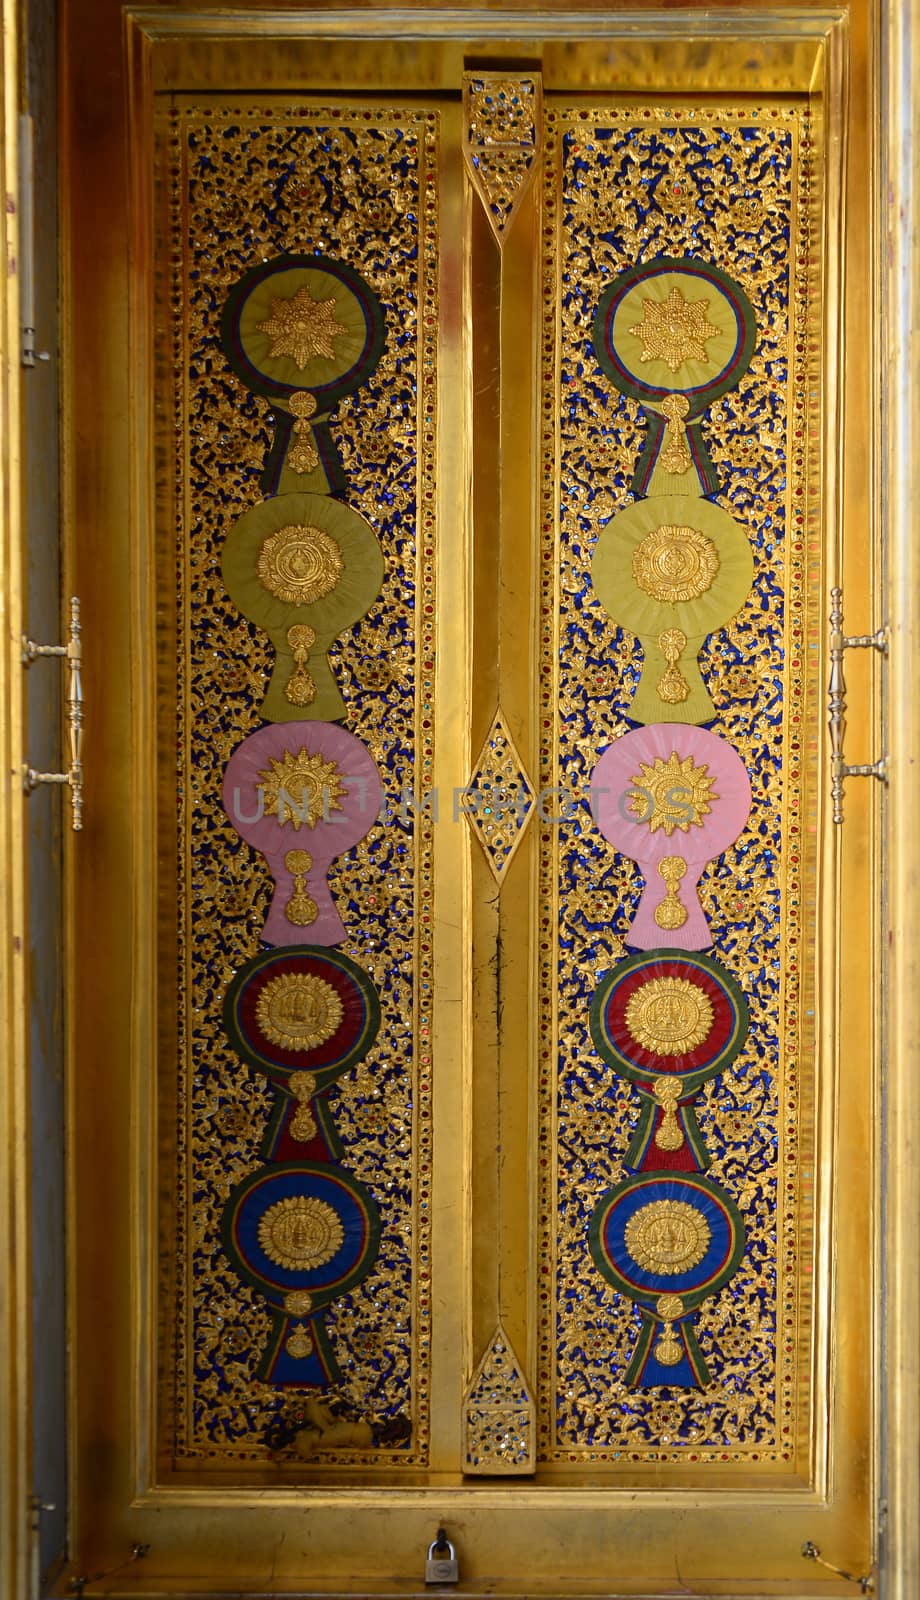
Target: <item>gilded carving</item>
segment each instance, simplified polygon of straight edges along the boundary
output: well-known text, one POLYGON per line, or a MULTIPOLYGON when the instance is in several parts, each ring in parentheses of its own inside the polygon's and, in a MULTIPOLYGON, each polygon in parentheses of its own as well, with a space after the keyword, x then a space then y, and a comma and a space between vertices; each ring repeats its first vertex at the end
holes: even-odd
POLYGON ((285 687, 285 696, 293 705, 304 706, 312 704, 316 697, 316 682, 307 667, 310 649, 316 640, 315 630, 310 626, 302 623, 292 625, 287 631, 287 638, 296 666, 285 687))
POLYGON ((687 636, 680 628, 671 628, 663 631, 658 637, 658 643, 667 663, 667 667, 656 688, 659 699, 666 704, 680 704, 689 697, 690 688, 679 667, 680 658, 687 645, 687 636))
POLYGON ((675 374, 688 359, 708 363, 706 342, 719 335, 720 329, 707 320, 709 298, 692 301, 686 300, 679 286, 674 286, 664 302, 643 298, 643 316, 641 322, 632 326, 629 331, 642 341, 643 348, 640 360, 644 363, 661 359, 675 374))
POLYGON ((258 1236, 260 1248, 274 1264, 285 1269, 309 1271, 321 1267, 333 1258, 342 1245, 344 1233, 340 1219, 332 1206, 314 1196, 288 1196, 269 1207, 259 1221, 258 1236))
POLYGON ((668 421, 660 459, 665 470, 676 475, 684 475, 692 466, 692 456, 687 439, 685 420, 689 412, 689 401, 685 395, 675 394, 665 397, 661 404, 662 413, 668 421))
POLYGON ((311 526, 286 525, 264 539, 258 558, 257 567, 259 579, 265 589, 278 598, 292 604, 308 604, 330 593, 337 584, 344 568, 341 553, 335 541, 319 528, 311 526))
POLYGON ((318 905, 306 889, 306 876, 313 864, 313 857, 306 850, 292 850, 285 853, 284 862, 286 869, 294 876, 291 894, 285 906, 285 916, 288 922, 297 927, 306 927, 316 921, 318 914, 318 905))
POLYGON ((534 812, 535 796, 521 758, 499 708, 496 714, 467 786, 465 810, 471 825, 483 849, 496 882, 500 881, 522 838, 534 812))
POLYGON ((331 811, 342 810, 339 800, 347 794, 347 787, 341 782, 337 762, 324 760, 318 752, 311 753, 304 747, 296 755, 284 750, 282 760, 272 758, 270 768, 261 771, 264 813, 276 816, 282 825, 290 822, 298 832, 303 822, 312 829, 320 819, 326 819, 331 811))
POLYGON ((256 1016, 259 1028, 269 1041, 285 1049, 298 1050, 314 1049, 331 1038, 339 1027, 343 1014, 341 1001, 333 986, 311 973, 287 973, 270 980, 260 992, 256 1007, 256 1016))
POLYGON ((634 991, 627 1003, 625 1014, 626 1025, 637 1043, 659 1056, 684 1055, 696 1049, 708 1036, 713 1020, 713 1007, 709 996, 699 987, 686 979, 663 977, 653 979, 634 991))
POLYGON ((684 1300, 680 1295, 670 1294, 665 1294, 658 1297, 655 1307, 656 1313, 661 1321, 672 1321, 683 1315, 685 1309, 684 1300))
POLYGON ((698 598, 708 590, 719 569, 719 556, 714 542, 701 531, 692 527, 664 524, 649 533, 636 548, 633 557, 633 575, 638 586, 649 596, 663 602, 680 602, 698 598))
POLYGON ((314 415, 317 409, 317 404, 313 395, 305 391, 292 393, 288 402, 289 408, 295 419, 292 431, 294 440, 287 452, 286 464, 290 469, 299 474, 311 473, 319 463, 319 454, 312 440, 312 430, 308 419, 314 415))
POLYGON ((298 1102, 297 1109, 289 1124, 288 1130, 292 1138, 304 1143, 315 1137, 318 1130, 316 1120, 308 1103, 316 1090, 317 1082, 315 1074, 304 1071, 298 1071, 290 1075, 287 1086, 290 1092, 298 1102))
POLYGON ((668 1326, 663 1331, 656 1343, 654 1352, 656 1360, 664 1366, 670 1366, 678 1364, 684 1355, 683 1347, 672 1327, 668 1326))
POLYGON ((657 869, 666 886, 666 897, 655 907, 654 916, 657 926, 666 931, 674 931, 684 926, 688 918, 688 912, 680 897, 680 884, 687 871, 686 859, 678 855, 670 855, 662 858, 657 869))
POLYGON ((496 1475, 533 1472, 535 1458, 535 1407, 526 1379, 503 1328, 499 1324, 477 1368, 464 1401, 464 1469, 467 1473, 496 1475))
POLYGON ((532 176, 540 146, 541 80, 537 74, 518 77, 496 72, 478 72, 464 75, 464 146, 469 176, 479 194, 499 245, 532 176))
POLYGON ((683 1201, 657 1200, 640 1207, 630 1219, 625 1230, 625 1244, 632 1258, 642 1270, 667 1276, 685 1273, 704 1259, 712 1233, 706 1220, 694 1206, 683 1201))
POLYGON ((677 1115, 677 1105, 683 1090, 683 1081, 677 1077, 663 1075, 655 1080, 653 1087, 654 1094, 663 1112, 661 1123, 655 1134, 655 1143, 661 1150, 674 1151, 683 1147, 684 1137, 677 1115))
POLYGON ((288 1126, 288 1134, 296 1141, 305 1143, 315 1138, 318 1131, 318 1127, 315 1117, 307 1104, 300 1104, 297 1109, 288 1126))
POLYGON ((319 356, 332 360, 335 356, 335 337, 347 335, 348 331, 336 318, 336 299, 314 300, 307 287, 299 289, 290 299, 273 298, 271 318, 257 324, 259 330, 267 333, 272 340, 271 358, 289 356, 299 368, 305 368, 311 360, 319 356))
POLYGON ((286 1295, 284 1303, 285 1312, 291 1317, 303 1317, 309 1315, 313 1307, 313 1298, 307 1290, 292 1291, 286 1295))
POLYGON ((286 1353, 295 1360, 308 1358, 314 1351, 314 1341, 308 1329, 299 1324, 289 1336, 285 1345, 286 1353))
POLYGON ((713 791, 714 779, 708 775, 708 764, 695 765, 691 755, 683 759, 674 750, 666 761, 658 756, 652 764, 640 762, 640 772, 630 780, 638 787, 629 793, 627 803, 629 812, 641 822, 647 822, 652 833, 662 827, 669 838, 677 828, 686 833, 691 825, 702 826, 703 819, 711 811, 711 802, 719 798, 713 791))
MULTIPOLYGON (((294 1096, 302 1101, 308 1100, 317 1090, 317 1079, 314 1073, 301 1070, 291 1074, 287 1081, 287 1087, 294 1096)), ((332 1037, 331 1033, 326 1035, 327 1038, 332 1037)), ((324 1038, 321 1042, 325 1042, 324 1038)))
POLYGON ((681 1359, 684 1353, 682 1343, 670 1324, 684 1313, 684 1303, 681 1297, 676 1295, 662 1295, 657 1300, 655 1310, 660 1320, 666 1324, 655 1345, 655 1358, 664 1366, 676 1365, 681 1359))

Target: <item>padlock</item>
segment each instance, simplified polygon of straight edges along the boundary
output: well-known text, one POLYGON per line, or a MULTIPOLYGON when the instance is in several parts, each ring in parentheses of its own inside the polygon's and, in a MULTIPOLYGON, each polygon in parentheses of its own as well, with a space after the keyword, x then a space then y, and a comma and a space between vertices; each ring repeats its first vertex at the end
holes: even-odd
POLYGON ((459 1577, 459 1568, 453 1544, 448 1540, 444 1529, 439 1529, 437 1539, 429 1546, 425 1567, 425 1585, 441 1585, 458 1583, 459 1577))

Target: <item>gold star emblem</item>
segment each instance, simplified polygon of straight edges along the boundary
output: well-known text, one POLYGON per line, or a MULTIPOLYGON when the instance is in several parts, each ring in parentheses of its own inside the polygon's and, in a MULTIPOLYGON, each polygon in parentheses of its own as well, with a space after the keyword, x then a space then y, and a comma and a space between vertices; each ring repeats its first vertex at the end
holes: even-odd
POLYGON ((256 325, 258 329, 268 334, 272 341, 270 358, 290 356, 298 368, 303 368, 318 355, 330 360, 335 358, 334 339, 347 334, 349 330, 336 320, 336 299, 314 300, 305 286, 289 299, 272 299, 272 317, 256 325))
POLYGON ((648 822, 651 833, 662 827, 669 838, 677 828, 686 833, 691 825, 702 826, 703 819, 711 810, 710 802, 719 798, 712 790, 714 779, 708 775, 708 765, 695 766, 691 756, 682 759, 673 751, 666 762, 658 756, 652 764, 640 763, 640 773, 630 779, 637 787, 628 794, 628 809, 638 822, 648 822))
POLYGON ((336 762, 323 760, 320 754, 301 749, 296 756, 285 750, 281 761, 272 757, 270 770, 261 771, 264 812, 268 815, 274 814, 282 825, 290 821, 297 832, 304 821, 311 830, 321 818, 327 818, 331 810, 342 810, 339 799, 348 792, 341 780, 336 762))
POLYGON ((708 364, 706 342, 722 331, 707 320, 709 298, 688 302, 676 285, 665 302, 643 299, 643 320, 628 330, 642 341, 643 347, 640 359, 643 363, 661 359, 675 374, 683 363, 692 359, 708 364))

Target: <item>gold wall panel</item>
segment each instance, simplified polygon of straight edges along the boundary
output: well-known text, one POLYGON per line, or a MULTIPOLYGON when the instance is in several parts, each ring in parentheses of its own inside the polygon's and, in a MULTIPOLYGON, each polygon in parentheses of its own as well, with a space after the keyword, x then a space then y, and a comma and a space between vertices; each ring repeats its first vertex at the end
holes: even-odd
POLYGON ((806 105, 607 108, 583 104, 547 109, 544 284, 544 559, 542 784, 557 796, 558 824, 542 830, 541 1258, 554 1264, 542 1282, 540 1331, 541 1454, 546 1463, 679 1464, 697 1476, 705 1463, 748 1470, 808 1473, 814 1170, 815 770, 819 675, 820 505, 808 489, 817 437, 806 421, 806 391, 818 372, 813 325, 808 316, 811 125, 806 105), (642 661, 634 634, 614 626, 592 589, 589 563, 599 533, 632 498, 628 487, 646 435, 642 411, 601 374, 590 348, 592 316, 605 287, 635 260, 687 255, 716 263, 741 285, 756 310, 757 336, 752 364, 737 390, 712 405, 704 426, 722 487, 716 498, 746 528, 755 556, 754 588, 735 619, 709 636, 700 663, 719 715, 710 726, 738 751, 751 777, 754 807, 742 835, 704 874, 700 892, 717 955, 742 985, 753 1019, 744 1051, 702 1097, 700 1124, 714 1162, 707 1175, 729 1191, 744 1215, 748 1243, 737 1275, 701 1312, 699 1333, 713 1381, 704 1391, 629 1391, 622 1382, 634 1335, 633 1309, 600 1281, 584 1244, 593 1203, 625 1174, 622 1161, 638 1111, 635 1095, 596 1057, 586 1022, 597 980, 622 956, 641 881, 636 865, 607 846, 593 822, 589 782, 597 757, 631 725, 624 717, 642 661))
MULTIPOLYGON (((866 134, 865 15, 806 6, 742 12, 481 9, 474 44, 463 13, 313 5, 282 14, 163 5, 125 15, 116 0, 71 0, 66 15, 70 358, 68 439, 74 587, 87 597, 87 684, 98 710, 87 744, 87 817, 73 893, 74 1574, 109 1571, 108 1593, 417 1592, 426 1548, 444 1521, 471 1593, 831 1593, 800 1558, 805 1538, 851 1570, 864 1570, 872 1537, 871 1250, 871 1019, 863 948, 839 924, 869 925, 868 801, 853 794, 854 830, 836 841, 821 814, 820 655, 825 589, 840 572, 868 591, 865 306, 839 301, 842 248, 854 282, 865 281, 866 173, 845 155, 844 124, 866 134), (328 1319, 348 1394, 366 1411, 412 1420, 408 1446, 272 1459, 263 1443, 279 1394, 253 1378, 265 1307, 229 1270, 216 1241, 223 1196, 260 1158, 270 1095, 221 1039, 220 992, 257 947, 270 876, 221 812, 218 781, 232 748, 255 727, 271 649, 221 592, 219 549, 236 517, 259 499, 271 410, 228 371, 216 330, 228 289, 262 256, 313 249, 346 258, 388 308, 387 346, 374 380, 338 406, 333 426, 352 503, 388 551, 384 596, 331 653, 350 721, 383 770, 390 814, 333 874, 351 955, 375 977, 387 1018, 375 1051, 336 1089, 345 1165, 378 1194, 387 1230, 378 1268, 328 1319), (638 1106, 591 1054, 590 994, 621 953, 640 878, 594 828, 586 785, 600 750, 625 729, 639 651, 592 597, 588 563, 599 532, 624 504, 645 425, 592 363, 590 326, 603 286, 636 258, 688 251, 724 266, 753 298, 761 338, 749 375, 703 424, 729 506, 750 532, 758 570, 752 599, 700 656, 724 735, 745 758, 756 793, 750 825, 701 886, 719 957, 741 981, 755 1018, 747 1049, 701 1101, 715 1176, 749 1219, 751 1248, 735 1280, 703 1306, 698 1329, 714 1383, 677 1401, 622 1387, 635 1314, 599 1281, 585 1244, 587 1217, 620 1168, 638 1106), (499 248, 462 168, 462 72, 502 67, 544 77, 543 159, 499 248), (463 1397, 500 1326, 536 1405, 537 1472, 510 1482, 463 1477, 463 1397), (494 728, 504 726, 537 803, 506 871, 495 873, 456 802, 494 728), (438 787, 439 813, 400 805, 438 787)), ((867 720, 868 696, 853 683, 854 735, 867 720)))
POLYGON ((397 1450, 323 1452, 322 1461, 418 1468, 428 1457, 431 905, 431 814, 414 802, 431 785, 434 648, 434 468, 437 300, 437 114, 408 108, 198 103, 164 110, 156 125, 162 262, 158 315, 161 425, 158 431, 161 860, 175 863, 177 897, 161 900, 160 1109, 164 1161, 175 1177, 161 1192, 161 1248, 171 1287, 161 1314, 163 1372, 175 1361, 173 1414, 162 1417, 164 1462, 266 1461, 265 1430, 297 1414, 299 1391, 273 1387, 253 1375, 271 1324, 265 1300, 240 1280, 220 1246, 220 1214, 234 1184, 263 1165, 259 1150, 275 1097, 264 1080, 239 1061, 225 1036, 221 1008, 227 981, 257 951, 272 884, 264 859, 239 839, 221 805, 221 782, 227 760, 243 738, 262 725, 260 698, 274 655, 266 636, 242 617, 219 579, 222 545, 237 516, 263 498, 258 482, 273 437, 271 404, 249 393, 228 366, 218 341, 218 321, 230 288, 254 263, 292 250, 344 259, 367 279, 386 309, 386 348, 372 380, 334 409, 331 431, 343 458, 348 503, 368 518, 385 549, 385 585, 365 618, 338 639, 329 656, 347 706, 347 727, 369 748, 384 781, 385 803, 367 838, 335 861, 329 883, 349 935, 341 948, 371 976, 381 997, 384 1023, 369 1055, 340 1082, 330 1104, 348 1170, 372 1188, 383 1213, 382 1247, 370 1276, 330 1309, 326 1326, 344 1377, 337 1391, 364 1418, 412 1426, 411 1440, 397 1450))

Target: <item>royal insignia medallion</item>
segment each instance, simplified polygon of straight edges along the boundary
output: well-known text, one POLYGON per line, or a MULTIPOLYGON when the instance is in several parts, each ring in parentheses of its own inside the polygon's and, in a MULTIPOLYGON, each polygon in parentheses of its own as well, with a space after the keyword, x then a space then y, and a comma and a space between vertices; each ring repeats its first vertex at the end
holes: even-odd
POLYGON ((223 1248, 238 1274, 262 1294, 273 1309, 272 1330, 258 1375, 267 1382, 325 1385, 339 1376, 323 1324, 322 1309, 360 1282, 370 1272, 376 1258, 381 1224, 376 1205, 367 1188, 338 1166, 327 1162, 278 1162, 247 1177, 232 1190, 222 1217, 223 1248))
POLYGON ((598 538, 591 570, 595 594, 611 617, 637 634, 643 648, 643 671, 628 713, 635 721, 701 723, 715 716, 715 708, 700 673, 697 657, 707 635, 724 626, 740 611, 751 591, 754 561, 744 528, 721 507, 688 495, 657 495, 630 505, 613 517, 598 538))
POLYGON ((672 949, 656 949, 621 961, 599 984, 592 1002, 590 1018, 591 1037, 602 1059, 637 1088, 642 1112, 624 1161, 633 1170, 704 1171, 710 1163, 694 1113, 698 1089, 733 1061, 746 1041, 749 1023, 747 1005, 737 981, 712 956, 672 949))
POLYGON ((708 407, 739 383, 751 361, 757 336, 752 306, 740 286, 714 264, 690 258, 661 257, 628 268, 603 292, 593 324, 593 348, 600 367, 622 393, 642 402, 649 424, 648 439, 630 486, 637 495, 714 494, 720 485, 702 433, 702 417, 708 407))
POLYGON ((373 373, 384 347, 384 319, 381 304, 367 282, 344 262, 320 256, 287 255, 259 263, 233 286, 221 317, 221 341, 231 368, 251 392, 271 399, 275 436, 261 480, 264 493, 303 491, 340 494, 346 483, 330 427, 330 411, 373 373))
POLYGON ((632 1387, 666 1385, 680 1388, 703 1387, 711 1380, 694 1331, 695 1311, 707 1297, 718 1292, 736 1272, 745 1246, 744 1225, 735 1204, 718 1186, 697 1175, 666 1175, 643 1172, 610 1190, 598 1201, 590 1225, 590 1248, 597 1269, 609 1285, 635 1302, 641 1313, 641 1333, 624 1381, 632 1387))
POLYGON ((224 1027, 230 1042, 241 1058, 262 1072, 279 1088, 294 1090, 297 1075, 310 1075, 310 1093, 325 1089, 366 1055, 376 1037, 380 1019, 379 999, 371 980, 359 965, 337 950, 306 945, 261 951, 236 973, 227 990, 224 1005, 224 1027))
POLYGON ((639 863, 647 883, 626 939, 631 946, 645 950, 656 949, 666 932, 669 943, 687 950, 705 949, 713 940, 695 888, 707 862, 717 857, 739 836, 747 821, 751 804, 750 782, 743 764, 730 743, 703 729, 679 724, 659 723, 627 733, 607 748, 594 769, 591 782, 592 810, 601 833, 618 849, 639 863))
POLYGON ((276 652, 275 667, 262 704, 262 715, 275 723, 308 717, 331 722, 346 716, 345 704, 326 657, 335 638, 365 615, 380 592, 384 575, 383 554, 372 528, 356 511, 325 494, 289 494, 268 499, 246 511, 231 528, 224 545, 221 571, 226 589, 240 610, 270 636, 276 652))
POLYGON ((383 796, 379 773, 364 743, 334 723, 287 722, 262 728, 243 741, 227 764, 223 787, 224 807, 235 830, 264 856, 277 884, 261 937, 272 946, 300 944, 306 927, 312 944, 335 945, 345 937, 345 929, 333 901, 326 876, 333 859, 366 836, 378 819, 383 796))

